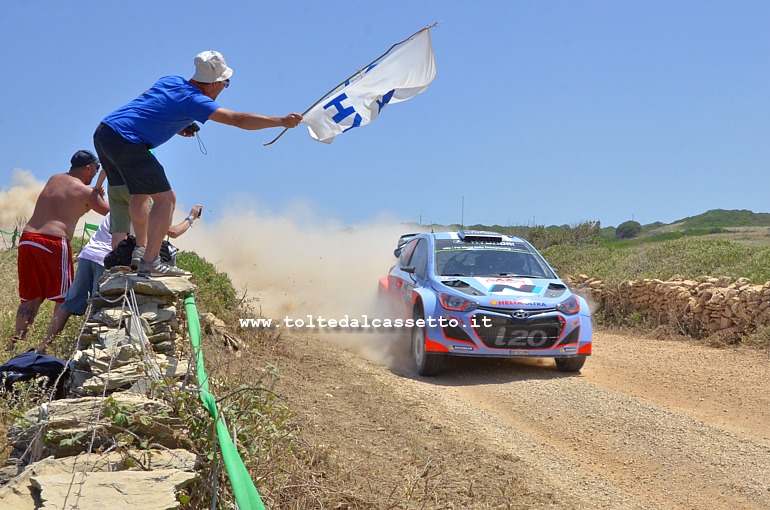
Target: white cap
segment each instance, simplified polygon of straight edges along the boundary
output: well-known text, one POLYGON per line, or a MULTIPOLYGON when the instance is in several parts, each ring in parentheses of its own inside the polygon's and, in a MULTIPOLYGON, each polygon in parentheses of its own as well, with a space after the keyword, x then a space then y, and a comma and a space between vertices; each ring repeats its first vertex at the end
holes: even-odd
POLYGON ((201 83, 213 83, 219 81, 223 81, 230 78, 233 73, 232 69, 228 67, 222 54, 216 51, 211 50, 199 53, 194 59, 196 71, 192 79, 201 83))

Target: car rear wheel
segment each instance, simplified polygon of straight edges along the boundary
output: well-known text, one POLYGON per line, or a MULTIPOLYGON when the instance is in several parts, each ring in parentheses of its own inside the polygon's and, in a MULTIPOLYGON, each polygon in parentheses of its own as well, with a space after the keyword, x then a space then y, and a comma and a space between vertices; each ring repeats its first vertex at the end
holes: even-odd
POLYGON ((415 324, 412 329, 411 347, 412 355, 418 374, 422 376, 435 376, 440 372, 444 361, 443 356, 426 351, 426 329, 424 325, 417 325, 418 321, 425 318, 422 312, 416 311, 414 314, 415 324))
POLYGON ((555 358, 556 365, 558 369, 563 372, 579 372, 584 365, 586 360, 586 356, 582 355, 580 356, 565 358, 555 358))

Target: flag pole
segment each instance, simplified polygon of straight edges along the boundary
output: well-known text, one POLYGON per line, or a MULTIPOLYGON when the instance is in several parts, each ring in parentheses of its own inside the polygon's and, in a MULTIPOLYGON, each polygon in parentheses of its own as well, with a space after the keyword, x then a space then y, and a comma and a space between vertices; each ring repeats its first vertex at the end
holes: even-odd
MULTIPOLYGON (((370 63, 362 68, 366 69, 383 58, 396 47, 408 41, 420 33, 424 31, 438 26, 440 22, 436 22, 431 25, 427 26, 411 35, 405 39, 392 45, 389 49, 370 63)), ((330 95, 332 93, 351 79, 360 74, 361 70, 358 70, 352 75, 341 82, 323 96, 305 111, 302 114, 303 117, 311 110, 330 95)), ((263 146, 268 146, 280 139, 289 128, 284 128, 276 138, 267 143, 263 143, 263 146)))

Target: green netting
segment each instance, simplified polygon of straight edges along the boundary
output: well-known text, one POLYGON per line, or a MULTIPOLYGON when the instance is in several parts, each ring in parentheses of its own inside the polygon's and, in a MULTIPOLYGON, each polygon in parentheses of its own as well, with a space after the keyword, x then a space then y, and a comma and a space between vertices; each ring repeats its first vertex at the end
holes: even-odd
POLYGON ((185 300, 185 307, 187 314, 190 333, 190 339, 193 349, 196 354, 196 372, 200 393, 200 399, 209 413, 216 421, 216 426, 220 449, 235 497, 240 510, 264 510, 265 508, 260 496, 224 424, 219 416, 215 398, 209 391, 208 376, 205 370, 202 351, 200 347, 201 334, 199 318, 192 293, 185 300))

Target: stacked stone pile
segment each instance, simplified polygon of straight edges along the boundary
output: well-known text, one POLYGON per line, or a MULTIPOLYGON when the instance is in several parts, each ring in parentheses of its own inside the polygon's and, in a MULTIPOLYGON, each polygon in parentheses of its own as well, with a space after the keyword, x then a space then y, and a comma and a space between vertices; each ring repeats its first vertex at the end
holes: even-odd
POLYGON ((92 302, 92 314, 85 324, 73 363, 73 391, 79 395, 101 395, 105 389, 109 392, 119 389, 127 389, 139 381, 152 378, 184 376, 188 370, 188 363, 174 357, 177 341, 183 333, 180 320, 184 297, 194 290, 193 284, 186 278, 139 278, 118 270, 106 273, 100 283, 99 291, 101 298, 92 302), (132 311, 129 305, 133 304, 129 296, 132 288, 135 295, 136 312, 132 311))
POLYGON ((760 326, 770 324, 770 282, 760 285, 755 285, 745 278, 738 278, 734 282, 728 277, 717 278, 704 276, 694 281, 675 276, 668 280, 651 279, 629 280, 616 285, 609 285, 601 280, 581 274, 575 277, 566 277, 565 282, 576 292, 590 300, 594 311, 602 308, 630 313, 638 312, 662 324, 675 325, 679 331, 698 337, 720 332, 736 338, 744 336, 760 326))
POLYGON ((70 398, 52 401, 26 413, 7 433, 13 451, 11 458, 0 472, 0 508, 29 509, 45 508, 114 509, 128 508, 157 509, 178 508, 178 492, 195 479, 196 456, 185 449, 185 437, 168 404, 150 397, 156 384, 178 384, 188 373, 189 360, 179 357, 178 341, 183 338, 183 299, 195 289, 187 277, 141 278, 118 268, 106 272, 99 285, 100 297, 92 301, 91 313, 84 325, 71 366, 70 398))

